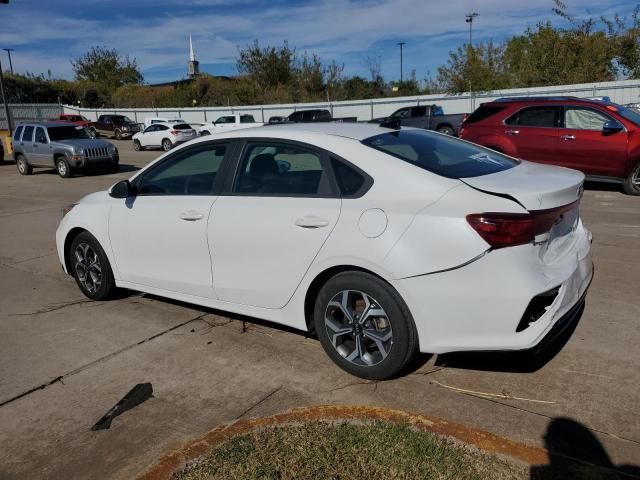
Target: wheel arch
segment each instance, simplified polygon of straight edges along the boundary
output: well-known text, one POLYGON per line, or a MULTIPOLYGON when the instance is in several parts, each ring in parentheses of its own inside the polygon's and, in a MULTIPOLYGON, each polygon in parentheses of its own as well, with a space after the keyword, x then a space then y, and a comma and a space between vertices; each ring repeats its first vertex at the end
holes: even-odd
POLYGON ((80 227, 74 227, 68 232, 65 238, 63 250, 64 254, 65 269, 67 273, 71 275, 70 251, 71 245, 73 241, 79 234, 85 232, 89 231, 85 229, 80 227))

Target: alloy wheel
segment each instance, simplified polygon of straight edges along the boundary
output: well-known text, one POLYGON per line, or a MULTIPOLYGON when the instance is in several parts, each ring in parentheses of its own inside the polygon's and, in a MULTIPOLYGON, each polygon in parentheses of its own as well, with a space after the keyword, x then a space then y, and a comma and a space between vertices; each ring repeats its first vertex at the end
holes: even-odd
POLYGON ((324 320, 326 331, 333 346, 340 355, 354 365, 368 367, 376 365, 386 359, 393 345, 393 334, 391 324, 387 315, 376 299, 364 292, 356 290, 343 290, 336 294, 327 305, 324 320))
POLYGON ((67 167, 66 163, 62 160, 59 160, 57 164, 57 169, 59 174, 64 177, 67 173, 67 167))
POLYGON ((26 172, 26 163, 23 158, 20 158, 17 163, 17 167, 20 173, 23 174, 26 172))
POLYGON ((75 270, 78 280, 88 292, 95 293, 100 287, 102 283, 102 269, 97 252, 87 243, 79 243, 74 252, 75 260, 75 270))

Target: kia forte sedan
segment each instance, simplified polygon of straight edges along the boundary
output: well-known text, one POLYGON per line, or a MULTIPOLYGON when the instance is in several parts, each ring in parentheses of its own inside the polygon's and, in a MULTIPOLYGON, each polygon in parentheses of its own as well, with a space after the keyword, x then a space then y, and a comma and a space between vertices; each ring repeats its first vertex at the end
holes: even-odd
POLYGON ((371 124, 317 123, 276 125, 203 137, 166 153, 130 178, 67 207, 56 236, 59 260, 87 297, 100 301, 112 297, 120 287, 263 319, 316 333, 329 357, 343 369, 362 378, 383 379, 399 374, 418 351, 436 353, 475 350, 526 350, 536 347, 572 321, 583 302, 592 275, 591 238, 578 213, 585 175, 573 170, 521 161, 455 138, 424 130, 388 128, 371 124))

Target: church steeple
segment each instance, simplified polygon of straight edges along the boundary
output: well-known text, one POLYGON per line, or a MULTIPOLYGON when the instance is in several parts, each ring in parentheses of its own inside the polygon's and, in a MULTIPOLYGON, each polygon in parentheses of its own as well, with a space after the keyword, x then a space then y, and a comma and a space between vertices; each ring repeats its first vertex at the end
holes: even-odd
POLYGON ((188 74, 188 78, 194 78, 198 76, 200 72, 199 71, 199 62, 195 59, 195 55, 192 42, 191 33, 189 36, 189 51, 188 74))

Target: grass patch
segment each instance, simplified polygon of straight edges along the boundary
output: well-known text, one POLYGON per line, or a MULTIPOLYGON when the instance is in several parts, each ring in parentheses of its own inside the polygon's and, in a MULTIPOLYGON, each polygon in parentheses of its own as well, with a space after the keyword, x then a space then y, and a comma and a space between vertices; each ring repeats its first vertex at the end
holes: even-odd
POLYGON ((414 430, 410 425, 379 422, 347 423, 311 422, 258 430, 231 439, 220 445, 204 457, 173 476, 173 480, 256 479, 264 480, 313 479, 349 480, 374 478, 395 479, 466 479, 470 480, 529 479, 529 468, 437 436, 431 433, 414 430))

